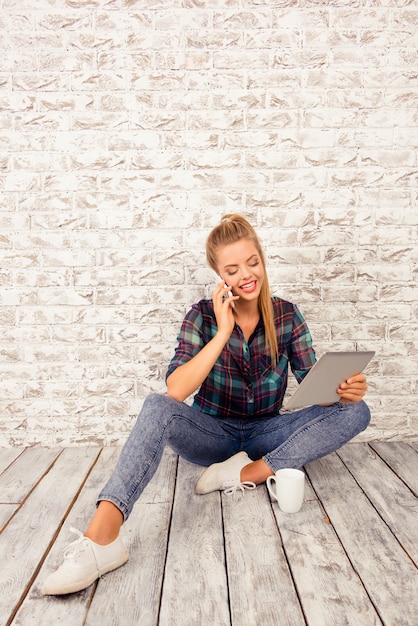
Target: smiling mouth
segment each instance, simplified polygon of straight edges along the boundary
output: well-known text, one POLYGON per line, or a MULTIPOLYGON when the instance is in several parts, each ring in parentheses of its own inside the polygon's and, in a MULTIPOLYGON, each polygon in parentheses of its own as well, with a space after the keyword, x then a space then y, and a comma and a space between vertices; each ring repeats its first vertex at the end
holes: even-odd
POLYGON ((240 290, 241 290, 247 293, 251 293, 255 290, 257 286, 257 282, 256 281, 252 281, 250 282, 240 286, 240 290))

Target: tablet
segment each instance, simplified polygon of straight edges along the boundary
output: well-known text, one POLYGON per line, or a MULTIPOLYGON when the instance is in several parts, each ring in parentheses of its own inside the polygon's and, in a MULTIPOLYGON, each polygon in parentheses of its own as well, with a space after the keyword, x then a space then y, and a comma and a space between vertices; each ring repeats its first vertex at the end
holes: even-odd
POLYGON ((284 405, 284 410, 293 410, 312 405, 333 403, 339 401, 340 397, 337 393, 336 390, 342 382, 354 375, 362 372, 376 352, 372 351, 363 351, 361 352, 327 352, 319 359, 309 371, 290 398, 284 405))

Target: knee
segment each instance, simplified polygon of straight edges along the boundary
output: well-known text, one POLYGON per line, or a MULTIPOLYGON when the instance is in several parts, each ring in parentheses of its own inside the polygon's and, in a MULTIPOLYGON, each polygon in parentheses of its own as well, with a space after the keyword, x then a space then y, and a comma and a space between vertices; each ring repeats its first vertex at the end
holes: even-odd
POLYGON ((158 428, 162 425, 167 413, 165 405, 165 395, 154 393, 146 397, 136 419, 134 426, 134 430, 144 433, 143 432, 150 427, 154 427, 158 428))
POLYGON ((153 393, 148 396, 145 399, 142 407, 141 412, 156 411, 160 410, 166 404, 167 396, 162 394, 153 393))
POLYGON ((142 406, 153 405, 159 402, 161 397, 162 397, 162 394, 154 393, 152 393, 146 397, 142 406))
POLYGON ((145 398, 142 408, 139 415, 144 416, 149 415, 155 419, 159 416, 161 416, 172 412, 174 407, 173 405, 179 402, 170 397, 166 394, 153 393, 145 398))
POLYGON ((370 410, 367 404, 363 401, 356 403, 351 403, 348 405, 350 410, 351 415, 350 417, 354 420, 357 425, 357 432, 359 433, 363 431, 367 428, 369 424, 371 419, 371 415, 370 410))

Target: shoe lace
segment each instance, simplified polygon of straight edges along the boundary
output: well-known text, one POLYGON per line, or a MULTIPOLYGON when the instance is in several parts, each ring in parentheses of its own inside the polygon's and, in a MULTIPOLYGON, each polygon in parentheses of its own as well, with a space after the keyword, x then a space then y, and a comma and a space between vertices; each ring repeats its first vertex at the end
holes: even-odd
POLYGON ((71 558, 75 556, 79 553, 79 549, 84 542, 85 542, 85 538, 82 532, 72 527, 71 526, 70 532, 77 535, 78 539, 69 544, 64 551, 64 559, 71 558))
MULTIPOLYGON (((68 545, 64 552, 64 559, 75 558, 80 555, 81 550, 83 546, 85 547, 92 544, 89 539, 84 536, 83 533, 73 527, 70 527, 70 531, 78 536, 78 539, 77 539, 68 545)), ((91 553, 94 559, 99 578, 102 576, 102 572, 99 566, 96 553, 92 548, 91 553)))
POLYGON ((237 492, 245 493, 245 490, 251 490, 256 489, 256 485, 254 482, 248 481, 242 481, 244 482, 239 482, 223 491, 226 495, 231 495, 235 496, 237 492))

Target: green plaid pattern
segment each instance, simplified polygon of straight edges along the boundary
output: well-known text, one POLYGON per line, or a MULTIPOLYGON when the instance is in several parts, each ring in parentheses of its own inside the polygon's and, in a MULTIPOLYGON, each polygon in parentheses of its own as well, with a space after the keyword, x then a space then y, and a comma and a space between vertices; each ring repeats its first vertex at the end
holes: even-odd
MULTIPOLYGON (((193 407, 202 412, 222 418, 227 417, 268 417, 279 413, 287 386, 289 365, 299 383, 315 362, 316 358, 312 345, 312 339, 306 323, 297 306, 277 297, 272 297, 274 316, 277 331, 279 351, 278 363, 273 370, 264 331, 264 325, 261 319, 252 335, 247 343, 237 323, 228 341, 208 376, 194 396, 193 407)), ((177 339, 178 343, 166 374, 166 378, 178 367, 191 359, 213 338, 217 331, 217 327, 212 300, 202 300, 192 306, 184 319, 177 339)))

